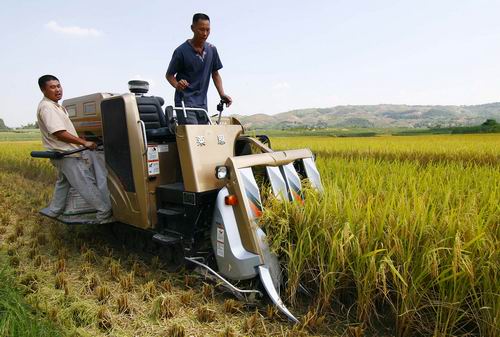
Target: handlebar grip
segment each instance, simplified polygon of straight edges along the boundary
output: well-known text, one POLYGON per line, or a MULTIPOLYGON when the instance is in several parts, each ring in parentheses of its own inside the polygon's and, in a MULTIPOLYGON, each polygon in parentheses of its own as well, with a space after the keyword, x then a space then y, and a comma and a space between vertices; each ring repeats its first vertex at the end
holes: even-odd
POLYGON ((84 147, 73 150, 64 152, 60 151, 33 151, 30 153, 31 157, 36 158, 59 159, 60 159, 67 155, 78 153, 89 149, 85 147, 84 147))
POLYGON ((64 155, 64 153, 56 151, 33 151, 29 154, 34 158, 40 158, 55 159, 59 159, 63 157, 64 155))

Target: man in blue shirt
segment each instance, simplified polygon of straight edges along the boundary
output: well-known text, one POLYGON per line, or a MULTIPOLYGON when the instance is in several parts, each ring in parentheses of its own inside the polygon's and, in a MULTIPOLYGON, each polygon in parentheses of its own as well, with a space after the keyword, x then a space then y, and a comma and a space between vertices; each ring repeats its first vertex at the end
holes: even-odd
MULTIPOLYGON (((232 102, 231 97, 225 94, 222 83, 222 79, 218 71, 223 67, 218 54, 216 47, 206 41, 210 33, 210 20, 208 16, 202 13, 198 13, 193 16, 191 28, 193 32, 193 37, 185 42, 175 49, 166 74, 167 81, 176 89, 175 96, 175 106, 181 106, 181 99, 183 99, 186 107, 194 107, 207 109, 207 93, 211 76, 215 86, 220 96, 226 103, 229 108, 232 102)), ((199 115, 195 119, 188 118, 190 124, 205 119, 204 116, 199 115)))

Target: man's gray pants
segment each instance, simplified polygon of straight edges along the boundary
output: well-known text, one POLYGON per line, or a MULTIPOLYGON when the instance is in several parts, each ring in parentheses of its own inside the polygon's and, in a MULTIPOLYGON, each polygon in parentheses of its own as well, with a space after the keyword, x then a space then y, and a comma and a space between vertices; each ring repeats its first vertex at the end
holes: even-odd
POLYGON ((63 213, 66 205, 66 199, 71 186, 74 188, 88 204, 94 208, 97 212, 96 217, 98 221, 111 217, 111 206, 109 198, 109 194, 105 180, 101 178, 96 180, 96 174, 99 173, 98 178, 102 173, 103 168, 97 161, 97 156, 89 151, 85 151, 89 154, 84 154, 80 157, 65 157, 61 159, 51 159, 51 163, 58 169, 58 178, 56 182, 52 201, 49 207, 50 212, 58 215, 63 213), (93 172, 91 168, 92 163, 94 165, 93 169, 98 172, 93 172))

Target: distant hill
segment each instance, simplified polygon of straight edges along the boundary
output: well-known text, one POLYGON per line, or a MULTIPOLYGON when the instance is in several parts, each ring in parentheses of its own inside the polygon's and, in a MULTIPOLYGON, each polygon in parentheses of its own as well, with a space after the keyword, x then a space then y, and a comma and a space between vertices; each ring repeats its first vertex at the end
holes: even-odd
POLYGON ((0 118, 0 130, 9 130, 9 129, 5 124, 3 120, 3 119, 0 118))
POLYGON ((269 129, 310 128, 343 127, 369 128, 404 127, 417 128, 467 126, 482 124, 486 119, 493 119, 500 120, 500 102, 481 105, 459 106, 448 105, 444 106, 434 105, 396 105, 390 104, 368 105, 357 105, 337 106, 329 108, 313 108, 294 110, 273 115, 259 114, 247 116, 235 115, 247 129, 269 129))

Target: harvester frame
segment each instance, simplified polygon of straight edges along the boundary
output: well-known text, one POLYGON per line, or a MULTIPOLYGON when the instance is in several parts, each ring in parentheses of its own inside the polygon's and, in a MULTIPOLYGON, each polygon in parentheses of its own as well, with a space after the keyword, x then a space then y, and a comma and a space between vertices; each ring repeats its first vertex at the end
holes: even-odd
MULTIPOLYGON (((219 117, 213 123, 205 110, 180 107, 162 109, 163 100, 158 97, 143 95, 148 91, 136 81, 130 92, 121 95, 98 93, 65 100, 63 103, 79 135, 87 139, 102 142, 104 150, 100 153, 106 165, 108 186, 113 210, 114 226, 120 232, 120 224, 126 224, 142 231, 156 244, 169 250, 176 249, 186 260, 203 268, 220 280, 236 293, 243 295, 259 293, 259 290, 240 290, 230 282, 259 278, 263 287, 276 306, 293 322, 298 322, 283 303, 279 295, 282 279, 281 267, 277 257, 269 250, 265 234, 258 224, 258 219, 262 212, 262 203, 259 188, 254 173, 262 174, 275 197, 290 200, 302 199, 301 180, 307 178, 312 186, 321 191, 321 182, 312 152, 308 149, 273 151, 266 136, 248 137, 237 118, 221 118, 223 101, 219 106, 219 117), (194 110, 206 114, 209 124, 198 125, 182 124, 189 112, 194 110)), ((81 213, 89 210, 82 206, 81 211, 72 209, 58 219, 66 224, 86 223, 81 213)), ((55 158, 54 153, 44 156, 55 158)))

